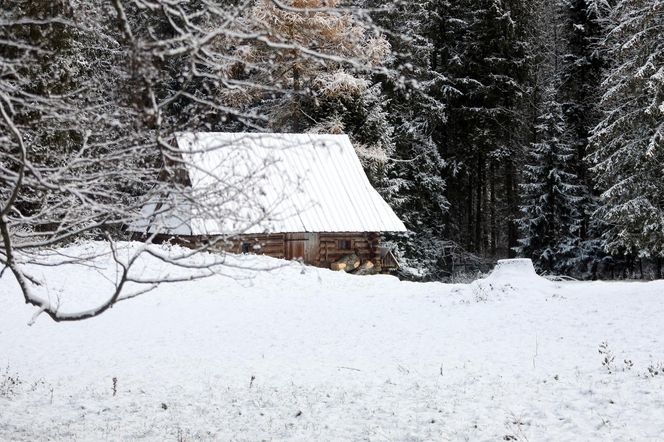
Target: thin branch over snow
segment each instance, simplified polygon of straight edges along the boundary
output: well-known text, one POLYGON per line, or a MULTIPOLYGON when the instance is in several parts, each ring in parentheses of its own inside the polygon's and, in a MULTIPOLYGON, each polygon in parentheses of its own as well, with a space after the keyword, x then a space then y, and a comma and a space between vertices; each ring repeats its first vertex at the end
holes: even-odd
POLYGON ((235 7, 213 2, 190 5, 182 2, 114 0, 107 5, 57 5, 42 14, 12 4, 0 13, 0 48, 0 73, 0 234, 2 241, 0 264, 14 276, 26 303, 37 307, 30 324, 45 314, 57 322, 81 320, 98 316, 120 302, 145 294, 162 283, 189 281, 225 273, 225 269, 244 266, 241 261, 228 261, 223 254, 199 260, 206 252, 223 249, 230 236, 219 236, 175 258, 150 246, 169 226, 154 222, 143 246, 135 249, 130 256, 121 256, 117 242, 131 237, 126 227, 148 222, 151 215, 169 216, 182 203, 211 218, 235 220, 232 236, 264 223, 275 215, 275 207, 251 207, 261 168, 239 172, 229 177, 218 177, 208 190, 219 196, 213 206, 202 206, 199 195, 179 179, 189 163, 172 144, 175 132, 204 131, 237 123, 253 129, 265 129, 270 116, 246 110, 227 99, 225 92, 234 88, 252 88, 268 93, 293 94, 292 86, 279 84, 272 78, 249 81, 229 75, 229 67, 237 61, 230 54, 240 43, 261 44, 274 51, 294 51, 307 58, 365 69, 367 65, 358 58, 310 48, 292 39, 272 40, 269 32, 243 32, 239 23, 250 2, 235 7), (49 300, 48 281, 40 282, 40 271, 59 266, 78 265, 84 270, 93 267, 94 256, 59 256, 62 247, 81 238, 106 241, 117 269, 108 293, 90 293, 101 301, 95 306, 77 311, 63 311, 62 303, 49 300), (139 263, 146 259, 157 259, 168 269, 161 275, 142 276, 139 263), (237 215, 237 201, 252 209, 242 218, 237 215), (142 209, 156 201, 162 208, 147 215, 142 209))

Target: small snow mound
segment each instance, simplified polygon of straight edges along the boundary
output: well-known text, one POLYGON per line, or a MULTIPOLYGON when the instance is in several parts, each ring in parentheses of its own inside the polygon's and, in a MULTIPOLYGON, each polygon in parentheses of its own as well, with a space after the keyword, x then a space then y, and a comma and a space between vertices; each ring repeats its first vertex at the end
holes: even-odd
POLYGON ((471 285, 474 292, 481 292, 484 298, 489 292, 494 293, 518 292, 523 293, 531 293, 535 291, 548 292, 555 287, 555 284, 545 278, 538 275, 530 259, 506 259, 498 261, 492 272, 486 278, 476 281, 471 285))
POLYGON ((498 261, 495 267, 486 280, 492 280, 492 282, 511 282, 515 279, 539 279, 546 280, 537 274, 531 259, 504 259, 498 261))
POLYGON ((498 261, 491 274, 483 280, 488 283, 497 284, 525 285, 532 288, 537 286, 542 287, 551 287, 555 284, 543 277, 539 276, 536 272, 531 259, 504 259, 498 261))

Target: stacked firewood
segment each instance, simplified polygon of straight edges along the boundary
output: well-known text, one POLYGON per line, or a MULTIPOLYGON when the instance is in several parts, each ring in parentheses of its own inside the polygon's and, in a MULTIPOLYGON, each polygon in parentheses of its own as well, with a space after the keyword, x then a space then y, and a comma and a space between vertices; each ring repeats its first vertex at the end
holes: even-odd
POLYGON ((358 275, 372 275, 380 273, 380 267, 375 265, 372 261, 368 260, 362 262, 360 258, 357 254, 353 253, 348 255, 347 255, 336 261, 331 264, 330 268, 335 271, 342 271, 358 275))

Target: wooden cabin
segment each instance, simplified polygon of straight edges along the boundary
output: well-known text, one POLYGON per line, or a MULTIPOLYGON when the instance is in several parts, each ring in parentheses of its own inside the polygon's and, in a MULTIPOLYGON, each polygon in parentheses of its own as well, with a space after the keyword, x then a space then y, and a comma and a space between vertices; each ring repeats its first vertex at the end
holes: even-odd
POLYGON ((181 133, 174 138, 182 158, 181 167, 171 174, 189 192, 186 196, 168 195, 144 208, 146 221, 129 227, 140 237, 152 236, 155 242, 168 241, 191 247, 209 244, 211 249, 236 253, 256 253, 289 260, 298 259, 309 265, 329 268, 333 262, 355 253, 363 263, 369 261, 384 271, 394 270, 398 265, 391 251, 380 246, 381 233, 406 231, 404 224, 371 185, 347 135, 291 134, 203 133, 181 133))

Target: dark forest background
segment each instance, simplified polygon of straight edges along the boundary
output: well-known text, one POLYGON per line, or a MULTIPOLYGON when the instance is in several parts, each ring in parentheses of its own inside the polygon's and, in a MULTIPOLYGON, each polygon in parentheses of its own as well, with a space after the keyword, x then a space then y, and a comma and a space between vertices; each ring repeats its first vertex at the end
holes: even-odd
MULTIPOLYGON (((105 153, 128 140, 152 140, 156 131, 167 137, 175 131, 228 131, 327 132, 349 134, 374 185, 401 216, 411 233, 390 239, 394 243, 404 264, 403 277, 440 280, 488 269, 497 258, 531 257, 541 272, 584 278, 660 277, 664 255, 664 3, 659 0, 484 0, 242 1, 58 1, 0 0, 2 19, 0 26, 0 92, 14 121, 25 133, 35 162, 45 167, 55 164, 90 136, 105 153), (55 96, 60 100, 57 108, 47 109, 55 96)), ((118 182, 118 198, 127 201, 142 191, 141 182, 118 182)), ((3 122, 2 149, 10 153, 14 147, 8 125, 3 122)), ((37 212, 44 198, 21 202, 24 213, 37 212)), ((159 164, 158 151, 141 159, 143 164, 159 164)), ((14 157, 8 155, 3 166, 9 170, 14 157)))

